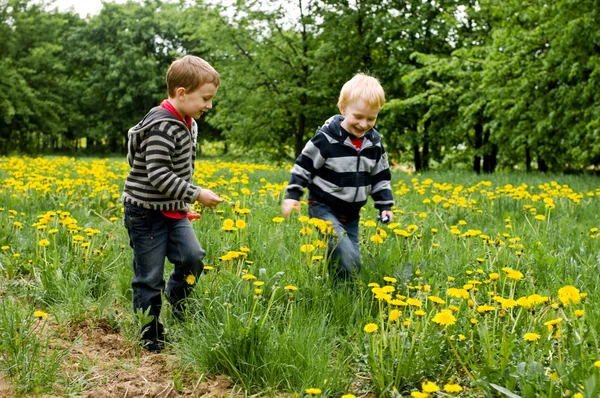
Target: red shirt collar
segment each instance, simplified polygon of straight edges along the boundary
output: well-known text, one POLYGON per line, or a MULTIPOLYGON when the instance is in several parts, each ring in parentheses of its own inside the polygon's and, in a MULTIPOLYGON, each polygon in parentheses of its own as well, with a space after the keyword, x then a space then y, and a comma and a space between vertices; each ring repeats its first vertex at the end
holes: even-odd
POLYGON ((185 119, 181 116, 174 106, 172 105, 168 99, 166 99, 159 105, 163 108, 167 110, 173 114, 179 120, 185 123, 189 130, 191 130, 192 122, 192 118, 189 116, 185 116, 185 119))

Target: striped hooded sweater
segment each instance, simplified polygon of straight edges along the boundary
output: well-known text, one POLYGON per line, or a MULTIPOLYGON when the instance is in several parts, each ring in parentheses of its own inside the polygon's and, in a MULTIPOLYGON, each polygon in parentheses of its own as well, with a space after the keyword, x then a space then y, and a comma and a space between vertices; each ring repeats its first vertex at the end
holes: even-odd
POLYGON ((155 107, 135 126, 128 131, 128 152, 127 159, 131 168, 125 182, 124 191, 122 197, 123 202, 130 203, 143 208, 165 211, 189 211, 189 204, 195 202, 201 189, 193 184, 194 163, 196 157, 197 123, 193 120, 191 130, 166 109, 159 107, 155 107))
POLYGON ((294 165, 287 188, 287 198, 297 200, 301 198, 305 187, 309 190, 309 201, 316 201, 328 205, 337 216, 350 221, 358 217, 361 207, 365 205, 370 194, 373 198, 375 207, 380 211, 390 210, 394 203, 391 188, 391 174, 386 154, 379 135, 375 129, 369 130, 364 136, 361 148, 358 151, 351 141, 351 135, 341 127, 343 116, 337 115, 326 121, 324 125, 317 129, 315 136, 307 143, 294 165))

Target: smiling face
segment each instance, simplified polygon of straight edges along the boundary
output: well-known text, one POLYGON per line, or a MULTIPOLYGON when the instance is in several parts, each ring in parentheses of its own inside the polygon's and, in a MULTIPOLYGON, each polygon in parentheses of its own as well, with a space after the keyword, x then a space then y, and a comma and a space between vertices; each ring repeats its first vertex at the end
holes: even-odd
POLYGON ((207 111, 212 108, 212 101, 216 94, 218 89, 219 88, 212 83, 207 83, 192 92, 186 92, 186 89, 182 87, 177 87, 175 97, 169 99, 173 105, 182 116, 189 116, 195 119, 199 118, 203 114, 207 111))
POLYGON ((380 108, 378 107, 373 107, 361 99, 355 101, 346 105, 345 109, 340 109, 342 115, 345 119, 341 122, 341 126, 352 135, 359 138, 372 129, 375 125, 380 108))

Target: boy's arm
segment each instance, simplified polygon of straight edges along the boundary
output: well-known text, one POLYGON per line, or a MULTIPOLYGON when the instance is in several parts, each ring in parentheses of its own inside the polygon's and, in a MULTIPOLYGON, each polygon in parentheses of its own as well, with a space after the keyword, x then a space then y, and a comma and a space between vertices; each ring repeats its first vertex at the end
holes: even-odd
POLYGON ((291 176, 288 184, 286 188, 287 192, 286 199, 290 199, 299 201, 302 195, 304 190, 312 179, 316 171, 324 165, 326 159, 321 148, 323 148, 326 140, 325 134, 317 133, 306 145, 297 159, 291 172, 291 176))
POLYGON ((160 192, 165 195, 174 199, 181 200, 187 203, 194 203, 200 194, 201 189, 178 176, 173 171, 174 167, 172 162, 172 158, 175 148, 175 139, 166 133, 153 127, 148 133, 146 140, 145 157, 147 173, 150 183, 160 192))
POLYGON ((372 188, 371 195, 374 201, 375 207, 381 212, 390 210, 394 203, 391 187, 391 175, 387 155, 382 145, 382 154, 380 159, 371 173, 371 180, 372 188))

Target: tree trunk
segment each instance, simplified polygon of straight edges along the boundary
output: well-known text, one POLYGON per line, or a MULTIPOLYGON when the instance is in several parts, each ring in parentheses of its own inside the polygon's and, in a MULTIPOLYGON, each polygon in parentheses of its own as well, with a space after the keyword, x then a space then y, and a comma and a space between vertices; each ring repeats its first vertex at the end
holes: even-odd
POLYGON ((422 170, 421 157, 420 149, 417 141, 413 145, 413 155, 414 159, 415 169, 418 172, 422 170))
POLYGON ((538 170, 541 172, 548 172, 549 168, 548 163, 538 154, 537 156, 538 170))
POLYGON ((295 132, 295 158, 297 158, 301 153, 304 147, 304 135, 306 128, 306 117, 304 113, 300 113, 298 119, 298 128, 295 132))
POLYGON ((494 172, 497 164, 497 160, 498 146, 494 143, 490 143, 490 134, 489 130, 484 133, 484 146, 486 150, 483 155, 483 172, 490 174, 494 172))
POLYGON ((475 143, 474 141, 475 154, 473 164, 473 170, 479 175, 481 171, 481 159, 480 152, 483 145, 483 126, 479 123, 477 123, 474 128, 475 132, 475 143))
POLYGON ((529 174, 532 170, 531 167, 531 163, 532 161, 530 149, 529 144, 526 144, 525 147, 525 154, 526 170, 529 174))

